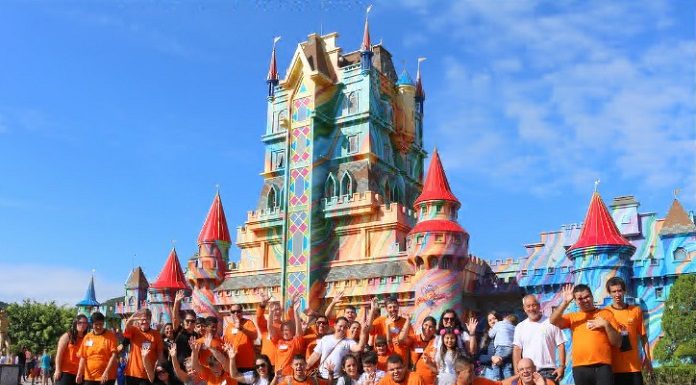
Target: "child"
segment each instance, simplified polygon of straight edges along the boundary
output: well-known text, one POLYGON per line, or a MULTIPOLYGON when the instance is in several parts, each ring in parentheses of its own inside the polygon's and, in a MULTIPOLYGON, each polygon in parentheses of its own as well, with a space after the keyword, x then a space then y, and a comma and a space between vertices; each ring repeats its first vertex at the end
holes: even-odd
POLYGON ((375 351, 377 355, 377 369, 383 371, 387 371, 387 360, 391 354, 390 350, 389 350, 386 337, 382 335, 378 335, 375 339, 375 351))
POLYGON ((492 380, 500 380, 513 376, 512 363, 512 348, 515 325, 517 322, 517 318, 514 314, 509 314, 500 321, 496 322, 489 331, 489 337, 493 339, 495 351, 492 365, 493 373, 492 380))
POLYGON ((455 328, 445 328, 440 331, 441 337, 441 344, 438 355, 436 356, 437 376, 437 385, 452 385, 456 383, 456 374, 454 364, 457 358, 465 355, 462 350, 458 347, 458 342, 460 331, 455 328))
POLYGON ((372 351, 362 354, 361 360, 364 372, 361 375, 357 382, 360 385, 376 385, 385 376, 385 372, 377 368, 378 358, 376 353, 372 351))

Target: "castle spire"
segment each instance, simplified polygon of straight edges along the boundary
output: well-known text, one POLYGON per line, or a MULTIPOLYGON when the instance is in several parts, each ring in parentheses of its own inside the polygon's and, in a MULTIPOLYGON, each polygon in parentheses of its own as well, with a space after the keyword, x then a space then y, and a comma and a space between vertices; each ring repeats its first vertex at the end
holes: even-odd
POLYGON ((664 220, 662 228, 660 231, 659 235, 664 236, 693 233, 696 232, 696 226, 686 211, 677 198, 675 193, 675 198, 664 220))
POLYGON ((100 305, 96 298, 96 294, 94 286, 94 276, 92 275, 83 299, 78 303, 77 302, 76 306, 81 307, 95 307, 100 305))
POLYGON ((225 215, 219 192, 219 190, 216 194, 213 202, 207 216, 198 238, 198 244, 220 241, 231 242, 231 239, 227 224, 225 215))
POLYGON ((273 43, 272 54, 267 77, 268 89, 268 97, 272 98, 274 95, 275 88, 278 84, 279 80, 276 61, 276 47, 275 49, 276 44, 280 39, 282 37, 278 36, 274 38, 273 43))
POLYGON ((156 281, 151 284, 149 288, 164 289, 188 289, 188 285, 179 261, 175 248, 172 248, 168 257, 156 281))
POLYGON ((372 57, 373 55, 370 37, 369 28, 369 23, 368 18, 370 10, 371 12, 372 5, 369 5, 366 10, 364 29, 363 37, 360 49, 361 61, 361 73, 367 73, 371 70, 372 64, 372 57))
POLYGON ((635 247, 622 236, 617 227, 599 193, 594 191, 585 219, 580 236, 576 242, 568 249, 567 254, 579 249, 596 246, 613 246, 626 247, 635 249, 635 247))
POLYGON ((421 57, 419 58, 418 59, 418 63, 416 79, 416 96, 415 96, 417 101, 421 102, 426 99, 425 98, 425 94, 423 90, 422 82, 421 77, 421 63, 427 59, 425 57, 421 57))
POLYGON ((423 186, 423 190, 414 203, 414 206, 426 201, 439 200, 454 202, 458 207, 460 203, 456 197, 452 192, 450 187, 437 150, 435 148, 423 186))

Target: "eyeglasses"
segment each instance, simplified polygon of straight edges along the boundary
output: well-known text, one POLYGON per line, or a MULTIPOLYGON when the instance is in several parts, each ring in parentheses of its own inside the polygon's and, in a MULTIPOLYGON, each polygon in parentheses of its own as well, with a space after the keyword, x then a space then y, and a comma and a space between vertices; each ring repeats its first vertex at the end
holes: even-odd
POLYGON ((319 325, 325 325, 328 323, 325 321, 316 321, 316 324, 319 325))
POLYGON ((163 370, 158 370, 160 371, 156 371, 156 375, 159 375, 167 373, 167 372, 163 370))
POLYGON ((88 324, 88 322, 86 321, 78 321, 77 324, 88 324))
POLYGON ((443 321, 454 321, 455 318, 453 317, 443 317, 443 319, 442 317, 443 321))
POLYGON ((196 321, 193 319, 185 319, 184 322, 187 323, 192 323, 196 321))
POLYGON ((241 313, 243 311, 239 310, 230 310, 230 313, 234 313, 233 314, 237 313, 241 313))

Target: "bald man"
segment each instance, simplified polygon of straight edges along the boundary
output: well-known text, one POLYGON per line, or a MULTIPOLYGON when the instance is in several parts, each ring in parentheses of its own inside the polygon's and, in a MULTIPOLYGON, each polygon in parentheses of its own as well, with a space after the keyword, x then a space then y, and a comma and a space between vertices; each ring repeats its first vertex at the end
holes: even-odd
POLYGON ((503 381, 503 385, 555 385, 552 380, 544 378, 541 374, 537 372, 533 361, 528 358, 521 358, 517 364, 517 376, 511 379, 503 381))

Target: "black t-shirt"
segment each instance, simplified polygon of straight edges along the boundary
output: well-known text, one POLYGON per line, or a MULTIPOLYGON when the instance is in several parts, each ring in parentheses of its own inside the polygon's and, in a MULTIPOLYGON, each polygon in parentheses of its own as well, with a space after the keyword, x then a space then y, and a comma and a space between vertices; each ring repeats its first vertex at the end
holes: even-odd
POLYGON ((177 352, 177 359, 182 366, 184 361, 184 360, 190 356, 192 352, 189 343, 190 338, 192 337, 195 339, 199 338, 195 332, 188 333, 184 328, 180 328, 176 334, 175 340, 177 352))
POLYGON ((20 352, 18 355, 18 365, 23 366, 25 366, 26 362, 26 356, 24 352, 20 352))

